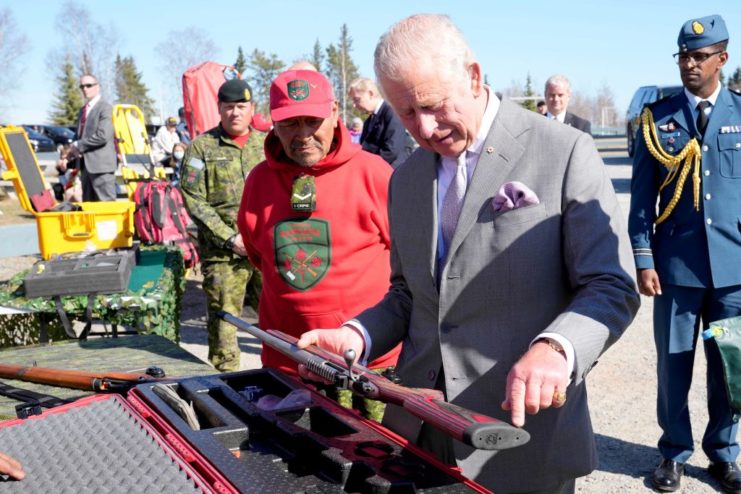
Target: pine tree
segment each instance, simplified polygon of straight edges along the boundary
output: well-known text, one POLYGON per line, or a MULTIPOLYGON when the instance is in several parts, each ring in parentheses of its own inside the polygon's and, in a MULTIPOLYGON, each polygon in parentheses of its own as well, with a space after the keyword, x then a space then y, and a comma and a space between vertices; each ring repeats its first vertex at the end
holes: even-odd
POLYGON ((536 112, 536 102, 532 98, 535 94, 532 87, 532 80, 529 72, 527 75, 524 93, 524 96, 529 98, 522 101, 522 107, 536 112))
POLYGON ((323 72, 324 67, 325 63, 325 57, 318 39, 315 42, 311 56, 307 57, 308 61, 312 63, 320 72, 323 72))
POLYGON ((147 122, 151 122, 151 118, 155 113, 153 99, 148 96, 148 90, 145 84, 141 81, 142 75, 137 70, 134 60, 131 56, 122 58, 119 53, 116 58, 115 63, 115 87, 118 103, 136 105, 142 112, 147 122))
POLYGON ((741 67, 737 67, 730 78, 728 80, 728 87, 732 89, 741 89, 741 67))
POLYGON ((255 94, 254 100, 257 106, 257 112, 265 114, 269 114, 269 94, 271 83, 285 67, 285 63, 278 58, 276 54, 268 55, 260 50, 256 49, 251 54, 247 67, 250 73, 250 77, 242 77, 247 80, 255 94))
POLYGON ((343 121, 347 121, 347 113, 352 109, 347 98, 347 89, 350 83, 359 76, 358 70, 350 55, 352 48, 352 39, 349 35, 349 31, 346 24, 342 24, 338 45, 329 45, 326 50, 327 56, 328 74, 329 78, 333 85, 335 92, 335 96, 340 104, 340 116, 343 121))
POLYGON ((247 61, 245 57, 241 46, 239 46, 238 51, 237 58, 234 64, 235 69, 242 75, 247 68, 247 61))
POLYGON ((75 74, 72 62, 67 58, 61 67, 61 73, 56 79, 58 85, 58 89, 52 106, 52 110, 49 116, 52 123, 56 125, 68 126, 76 124, 78 113, 84 102, 81 94, 78 88, 78 79, 75 74))

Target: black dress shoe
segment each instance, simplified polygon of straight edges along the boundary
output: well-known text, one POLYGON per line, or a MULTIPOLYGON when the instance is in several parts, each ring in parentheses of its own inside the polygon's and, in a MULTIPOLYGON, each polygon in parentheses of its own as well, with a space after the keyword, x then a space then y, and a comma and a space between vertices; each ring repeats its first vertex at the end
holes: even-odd
POLYGON ((735 462, 719 462, 717 463, 711 463, 708 469, 709 473, 716 479, 719 481, 724 491, 731 494, 741 494, 741 472, 735 462))
POLYGON ((663 459, 659 466, 653 473, 652 482, 654 488, 663 492, 672 492, 678 490, 680 486, 680 479, 684 472, 684 464, 673 461, 674 460, 663 459))

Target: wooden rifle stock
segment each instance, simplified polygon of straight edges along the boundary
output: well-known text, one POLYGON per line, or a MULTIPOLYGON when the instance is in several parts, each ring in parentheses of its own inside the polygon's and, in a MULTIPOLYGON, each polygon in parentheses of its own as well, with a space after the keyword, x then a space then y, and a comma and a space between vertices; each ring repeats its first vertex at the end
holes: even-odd
POLYGON ((477 449, 492 450, 508 449, 527 443, 530 437, 526 431, 494 418, 483 415, 445 401, 443 393, 437 390, 418 388, 409 388, 396 384, 385 378, 358 364, 348 365, 344 358, 314 346, 300 350, 296 345, 297 339, 291 336, 276 330, 265 331, 224 311, 219 311, 219 317, 256 337, 266 344, 297 362, 306 366, 308 370, 341 388, 348 389, 362 396, 400 406, 415 416, 453 438, 477 449))
POLYGON ((123 392, 139 384, 159 380, 159 378, 148 374, 144 374, 121 372, 92 372, 36 367, 31 367, 16 365, 0 364, 0 378, 20 380, 33 383, 99 392, 123 392))

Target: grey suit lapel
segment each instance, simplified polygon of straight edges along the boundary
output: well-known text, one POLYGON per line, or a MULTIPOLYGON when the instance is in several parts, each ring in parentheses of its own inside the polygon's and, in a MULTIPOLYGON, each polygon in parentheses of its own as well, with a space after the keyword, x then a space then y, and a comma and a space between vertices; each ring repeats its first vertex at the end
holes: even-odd
POLYGON ((463 206, 447 257, 450 259, 472 228, 484 207, 492 207, 491 200, 523 153, 525 148, 517 141, 517 137, 529 128, 517 114, 517 108, 511 106, 517 104, 506 101, 502 102, 491 129, 482 149, 473 175, 466 193, 463 206))
POLYGON ((420 192, 419 196, 412 194, 412 196, 419 199, 414 201, 409 205, 414 209, 412 218, 418 218, 420 251, 429 259, 429 269, 432 285, 436 285, 435 280, 437 265, 437 242, 438 238, 437 197, 438 177, 437 172, 440 156, 431 152, 424 152, 419 165, 419 171, 415 171, 415 180, 419 180, 411 187, 419 188, 420 192))

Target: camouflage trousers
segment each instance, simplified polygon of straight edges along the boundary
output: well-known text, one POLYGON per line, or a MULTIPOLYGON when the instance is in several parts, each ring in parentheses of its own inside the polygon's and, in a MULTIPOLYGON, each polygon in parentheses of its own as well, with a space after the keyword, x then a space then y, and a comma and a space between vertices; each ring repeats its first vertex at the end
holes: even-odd
POLYGON ((208 359, 216 369, 225 372, 239 370, 240 366, 240 352, 237 340, 236 327, 220 319, 216 314, 220 309, 239 317, 241 314, 246 293, 251 292, 249 299, 250 304, 254 303, 256 308, 262 278, 254 275, 256 271, 246 258, 239 258, 226 261, 205 261, 201 263, 201 269, 204 277, 203 288, 207 298, 208 359))
MULTIPOLYGON (((382 421, 385 410, 385 403, 383 402, 355 395, 352 391, 344 389, 340 389, 333 386, 326 386, 324 389, 325 394, 330 398, 334 400, 342 406, 349 409, 354 409, 360 412, 362 416, 380 423, 382 421)), ((382 374, 386 369, 383 368, 379 369, 372 369, 375 374, 382 374)))

